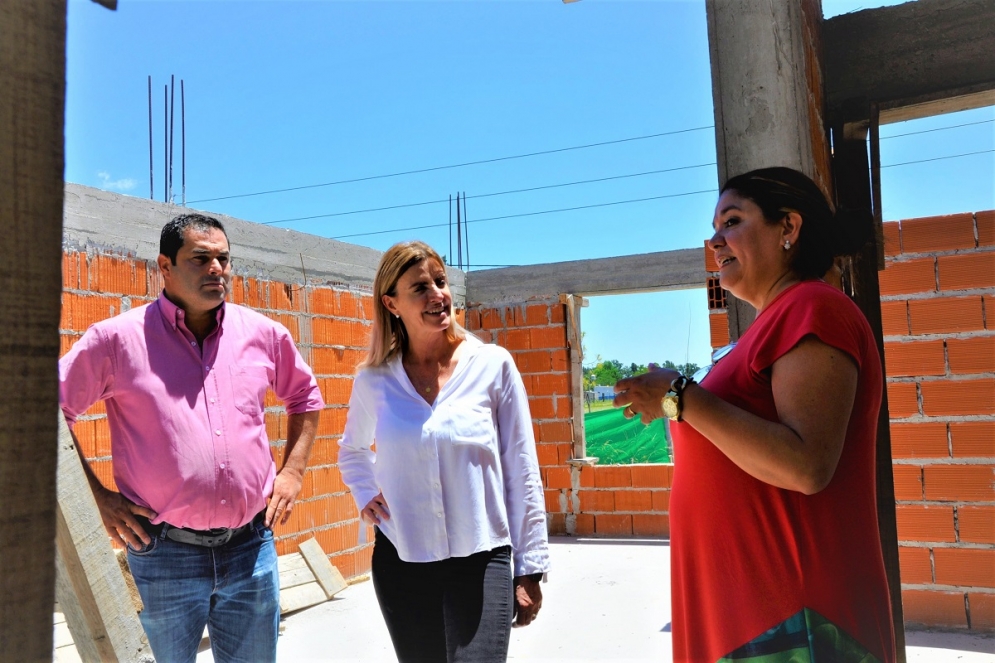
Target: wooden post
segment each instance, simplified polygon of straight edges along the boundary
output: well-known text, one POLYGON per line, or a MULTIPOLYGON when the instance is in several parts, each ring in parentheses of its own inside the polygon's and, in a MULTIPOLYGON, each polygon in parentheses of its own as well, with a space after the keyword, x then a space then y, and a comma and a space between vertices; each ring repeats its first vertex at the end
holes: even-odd
POLYGON ((561 294, 559 300, 565 307, 565 313, 571 372, 570 379, 572 403, 573 459, 580 459, 586 457, 586 447, 584 433, 584 408, 582 336, 580 322, 580 308, 584 306, 583 298, 575 295, 561 294))
MULTIPOLYGON (((92 661, 153 662, 152 653, 101 519, 72 437, 61 411, 58 415, 58 450, 56 546, 58 552, 56 594, 81 659, 88 663, 92 661)), ((48 618, 51 624, 51 601, 48 618)))
POLYGON ((0 510, 0 661, 52 661, 54 570, 56 429, 52 414, 57 407, 57 372, 61 279, 62 206, 63 202, 66 0, 0 1, 0 229, 0 290, 3 294, 0 309, 0 376, 0 493, 3 506, 0 510))
MULTIPOLYGON (((882 400, 877 429, 876 470, 878 520, 883 555, 890 591, 896 642, 897 662, 902 663, 906 660, 904 627, 898 547, 894 483, 887 390, 883 389, 882 400)), ((872 210, 872 179, 869 175, 867 152, 867 126, 848 125, 834 129, 834 175, 838 206, 856 209, 872 210)), ((884 348, 878 276, 880 246, 883 242, 880 224, 880 199, 876 197, 875 211, 876 231, 873 239, 851 263, 851 280, 855 292, 851 294, 870 324, 882 362, 882 375, 884 375, 884 348)))

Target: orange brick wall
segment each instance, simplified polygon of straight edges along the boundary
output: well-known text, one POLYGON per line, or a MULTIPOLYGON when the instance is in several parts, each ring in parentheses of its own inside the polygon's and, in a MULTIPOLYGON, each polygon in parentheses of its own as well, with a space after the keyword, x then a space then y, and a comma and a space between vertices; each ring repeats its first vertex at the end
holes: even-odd
MULTIPOLYGON (((995 210, 884 223, 886 269, 879 274, 893 460, 903 602, 906 623, 987 631, 995 630, 995 210)), ((726 311, 712 305, 710 313, 711 343, 715 349, 729 342, 726 311)), ((706 271, 717 272, 710 250, 706 251, 706 271)))
MULTIPOLYGON (((313 536, 346 578, 369 573, 372 544, 358 545, 360 521, 352 499, 342 481, 337 465, 338 440, 342 435, 353 376, 367 342, 372 310, 372 298, 368 292, 340 288, 303 286, 235 276, 230 301, 252 307, 286 326, 315 372, 326 403, 299 499, 287 524, 274 526, 279 555, 296 551, 299 544, 313 536)), ((163 286, 156 264, 120 256, 66 252, 63 257, 63 304, 60 330, 64 354, 91 324, 154 300, 163 286)), ((74 426, 85 455, 105 485, 113 487, 109 431, 104 407, 98 403, 74 426)), ((280 465, 285 446, 287 423, 285 410, 270 392, 267 396, 265 420, 275 461, 280 465)))
POLYGON ((886 268, 880 275, 887 384, 889 398, 904 611, 908 622, 935 626, 995 630, 995 304, 995 212, 988 211, 885 223, 886 268))
POLYGON ((574 458, 573 403, 570 386, 571 368, 565 306, 557 300, 543 300, 494 307, 472 306, 466 312, 467 327, 485 342, 494 342, 510 351, 522 375, 529 398, 545 494, 549 531, 554 534, 636 537, 669 535, 669 493, 672 465, 597 466, 587 459, 574 458))

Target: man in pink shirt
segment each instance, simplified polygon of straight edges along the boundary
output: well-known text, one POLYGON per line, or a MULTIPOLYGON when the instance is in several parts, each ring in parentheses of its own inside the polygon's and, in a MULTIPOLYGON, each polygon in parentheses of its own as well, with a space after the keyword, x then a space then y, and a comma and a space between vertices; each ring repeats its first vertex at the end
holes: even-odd
POLYGON ((60 404, 70 426, 95 402, 104 400, 111 433, 114 478, 120 493, 104 487, 85 461, 89 482, 108 533, 127 546, 130 567, 144 604, 141 619, 157 661, 194 661, 205 624, 209 629, 215 661, 275 661, 279 616, 279 587, 272 523, 286 522, 299 491, 323 402, 315 379, 285 327, 252 310, 225 302, 231 275, 229 244, 222 224, 214 218, 191 213, 175 218, 162 229, 158 262, 165 288, 156 301, 93 325, 60 361, 60 404), (264 399, 268 387, 284 402, 289 419, 283 467, 276 472, 264 424, 264 399))

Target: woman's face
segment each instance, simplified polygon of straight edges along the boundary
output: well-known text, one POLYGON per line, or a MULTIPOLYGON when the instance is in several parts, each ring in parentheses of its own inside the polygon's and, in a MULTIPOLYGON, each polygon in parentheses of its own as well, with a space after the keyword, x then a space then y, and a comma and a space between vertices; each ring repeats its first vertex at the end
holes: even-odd
POLYGON ((760 309, 775 283, 784 276, 788 268, 788 251, 784 250, 785 229, 782 223, 768 223, 764 217, 761 209, 752 201, 739 195, 736 191, 728 190, 719 198, 713 221, 714 235, 708 240, 708 248, 714 252, 715 260, 719 267, 720 285, 738 298, 760 309))
POLYGON ((402 274, 395 287, 396 295, 383 295, 383 304, 391 314, 400 316, 409 335, 414 336, 424 332, 441 332, 451 325, 452 299, 444 267, 432 259, 425 259, 411 267, 402 274))

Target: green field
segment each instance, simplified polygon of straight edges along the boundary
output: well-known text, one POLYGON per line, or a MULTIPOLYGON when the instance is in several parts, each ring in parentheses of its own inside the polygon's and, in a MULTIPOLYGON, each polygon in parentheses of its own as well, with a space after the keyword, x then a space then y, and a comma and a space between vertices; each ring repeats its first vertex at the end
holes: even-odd
POLYGON ((637 418, 626 420, 621 409, 610 408, 596 410, 585 415, 586 455, 600 458, 598 464, 666 463, 671 461, 664 422, 659 420, 646 427, 637 418))

